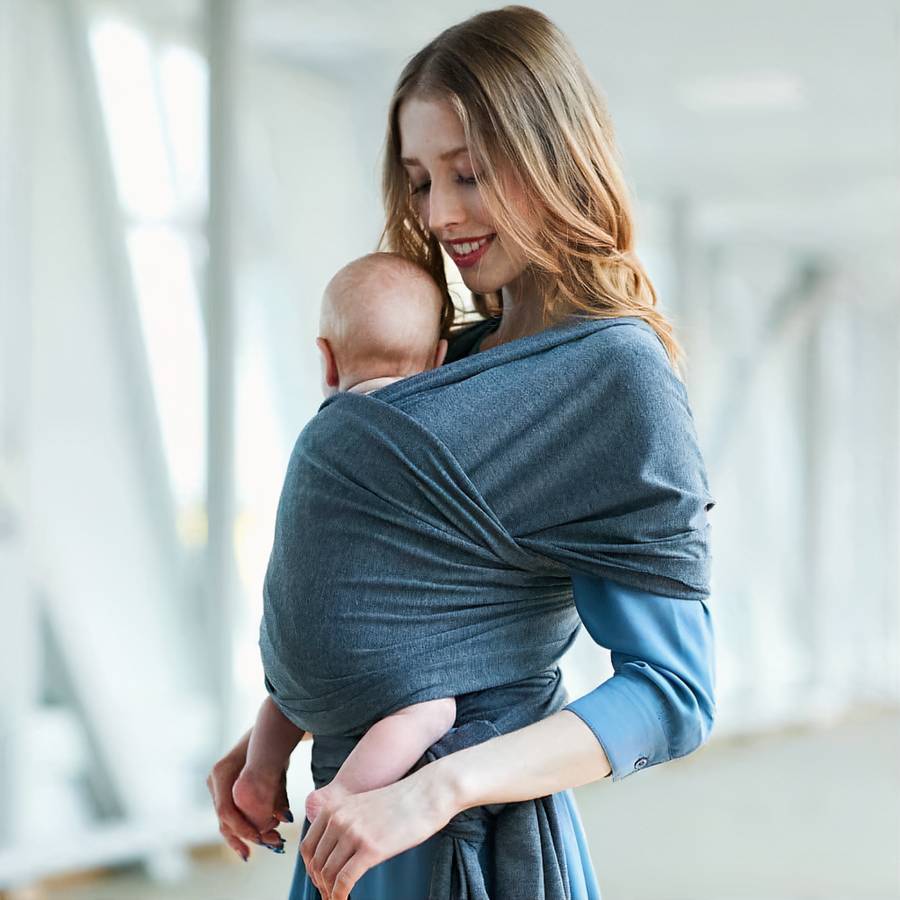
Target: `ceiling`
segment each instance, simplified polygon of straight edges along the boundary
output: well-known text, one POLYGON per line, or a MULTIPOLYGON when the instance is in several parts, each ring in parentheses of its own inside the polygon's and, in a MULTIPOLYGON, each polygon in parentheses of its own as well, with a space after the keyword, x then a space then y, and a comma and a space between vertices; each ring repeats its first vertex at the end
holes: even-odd
MULTIPOLYGON (((760 229, 817 244, 897 247, 900 211, 900 3, 893 0, 752 0, 699 0, 607 2, 548 0, 532 4, 550 16, 570 38, 607 99, 623 155, 626 176, 640 199, 687 201, 718 229, 725 227, 760 229)), ((247 51, 345 80, 364 101, 360 131, 376 153, 383 136, 383 117, 394 80, 406 60, 440 30, 492 5, 446 4, 392 0, 372 4, 345 0, 245 0, 239 5, 242 38, 247 51)), ((196 20, 199 2, 168 0, 153 5, 155 19, 196 20)))
MULTIPOLYGON (((748 219, 765 218, 774 205, 804 228, 820 233, 864 234, 866 240, 895 239, 900 201, 900 4, 886 0, 856 2, 777 0, 583 2, 550 0, 535 4, 568 34, 607 99, 622 149, 627 176, 641 195, 686 197, 710 208, 724 205, 748 219), (744 106, 727 100, 743 96, 744 106)), ((335 0, 299 3, 294 0, 250 0, 245 10, 247 32, 254 48, 310 65, 344 72, 358 65, 377 100, 384 104, 403 62, 442 29, 492 5, 423 3, 395 0, 373 4, 335 0)))

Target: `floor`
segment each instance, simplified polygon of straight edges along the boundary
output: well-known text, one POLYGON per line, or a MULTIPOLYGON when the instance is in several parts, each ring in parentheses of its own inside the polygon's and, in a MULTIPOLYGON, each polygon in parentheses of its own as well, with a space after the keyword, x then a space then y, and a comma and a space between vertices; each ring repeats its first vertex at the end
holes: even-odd
MULTIPOLYGON (((900 900, 900 714, 871 710, 833 727, 715 741, 688 757, 643 771, 614 785, 609 781, 576 790, 604 900, 900 900)), ((198 850, 191 880, 181 885, 154 885, 134 871, 18 892, 13 900, 274 900, 286 897, 293 858, 258 850, 245 865, 224 847, 198 850)), ((283 830, 286 838, 296 846, 297 826, 283 830)))

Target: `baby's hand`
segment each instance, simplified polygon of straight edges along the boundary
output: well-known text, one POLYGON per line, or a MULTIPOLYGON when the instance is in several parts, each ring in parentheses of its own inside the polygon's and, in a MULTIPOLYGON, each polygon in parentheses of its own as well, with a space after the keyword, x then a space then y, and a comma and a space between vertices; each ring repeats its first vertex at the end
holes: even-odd
POLYGON ((245 767, 234 784, 232 795, 235 805, 262 835, 266 846, 278 853, 283 853, 283 838, 274 830, 282 821, 293 822, 293 817, 289 810, 286 789, 286 769, 279 774, 272 772, 259 772, 245 767))

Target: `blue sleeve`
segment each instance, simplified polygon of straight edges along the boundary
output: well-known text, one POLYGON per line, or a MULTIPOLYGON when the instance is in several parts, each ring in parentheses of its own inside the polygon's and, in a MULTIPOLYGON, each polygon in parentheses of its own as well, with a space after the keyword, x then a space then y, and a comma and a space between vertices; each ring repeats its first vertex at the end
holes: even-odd
POLYGON ((714 678, 714 634, 711 613, 704 601, 673 598, 632 588, 604 578, 572 572, 574 600, 582 621, 596 643, 610 649, 614 674, 595 689, 564 707, 579 716, 597 737, 610 761, 612 781, 618 781, 644 768, 684 756, 700 747, 709 738, 715 715, 714 678))

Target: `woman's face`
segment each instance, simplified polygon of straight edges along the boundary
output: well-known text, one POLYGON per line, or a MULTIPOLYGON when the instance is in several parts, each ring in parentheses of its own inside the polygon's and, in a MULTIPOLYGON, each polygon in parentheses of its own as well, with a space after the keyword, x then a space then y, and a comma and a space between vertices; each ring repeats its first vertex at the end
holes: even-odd
POLYGON ((462 124, 448 101, 413 98, 402 101, 398 114, 402 162, 410 179, 413 204, 422 220, 457 265, 467 289, 480 293, 497 291, 521 275, 526 266, 526 260, 512 243, 492 222, 483 204, 475 179, 477 161, 470 158, 462 124))

